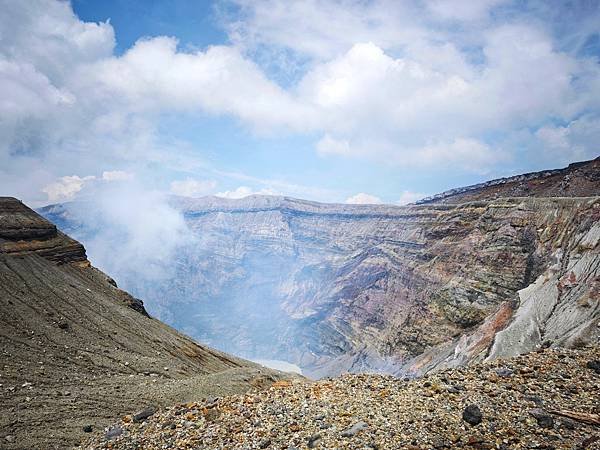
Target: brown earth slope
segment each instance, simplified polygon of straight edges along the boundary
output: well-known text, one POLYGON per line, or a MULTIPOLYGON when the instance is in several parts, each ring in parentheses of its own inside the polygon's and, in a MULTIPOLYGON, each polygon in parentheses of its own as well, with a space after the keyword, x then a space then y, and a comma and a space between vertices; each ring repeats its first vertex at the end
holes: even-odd
POLYGON ((90 265, 82 245, 57 230, 55 226, 14 198, 0 197, 0 365, 0 448, 69 448, 81 441, 85 429, 99 432, 117 417, 150 405, 159 406, 206 397, 244 392, 254 387, 266 387, 283 375, 203 346, 147 315, 142 302, 117 288, 113 280, 90 265))
POLYGON ((416 202, 416 204, 439 203, 461 203, 471 201, 491 200, 508 197, 577 197, 596 196, 600 194, 599 188, 600 178, 600 157, 593 160, 574 163, 565 168, 535 172, 493 180, 478 184, 449 190, 416 202))

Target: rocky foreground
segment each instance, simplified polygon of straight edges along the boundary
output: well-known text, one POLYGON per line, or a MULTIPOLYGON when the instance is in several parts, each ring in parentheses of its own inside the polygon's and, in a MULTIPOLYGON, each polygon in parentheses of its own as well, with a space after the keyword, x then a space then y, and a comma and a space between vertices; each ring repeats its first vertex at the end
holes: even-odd
POLYGON ((300 380, 278 382, 266 391, 222 398, 209 398, 201 402, 183 404, 155 413, 151 408, 136 416, 125 416, 121 422, 85 445, 86 449, 300 449, 311 448, 334 449, 407 449, 452 448, 502 449, 523 448, 531 449, 600 448, 600 348, 595 346, 578 350, 544 349, 511 359, 500 360, 470 367, 447 370, 434 375, 412 381, 382 375, 346 375, 313 383, 300 380))

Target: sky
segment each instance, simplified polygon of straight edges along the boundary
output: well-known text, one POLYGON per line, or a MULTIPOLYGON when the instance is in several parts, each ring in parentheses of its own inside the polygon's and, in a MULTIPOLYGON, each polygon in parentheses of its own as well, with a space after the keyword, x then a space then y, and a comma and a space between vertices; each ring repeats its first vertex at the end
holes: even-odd
POLYGON ((180 0, 0 0, 0 195, 15 196, 34 206, 124 192, 153 199, 167 195, 241 197, 257 193, 289 196, 327 202, 403 204, 451 188, 530 171, 559 167, 600 155, 600 0, 565 1, 517 0, 263 0, 184 1, 180 0))

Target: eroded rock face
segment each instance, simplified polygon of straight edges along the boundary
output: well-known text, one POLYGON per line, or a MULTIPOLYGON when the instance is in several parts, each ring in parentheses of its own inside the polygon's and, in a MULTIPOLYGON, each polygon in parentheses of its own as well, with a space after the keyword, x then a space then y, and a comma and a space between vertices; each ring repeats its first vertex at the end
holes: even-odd
POLYGON ((78 261, 86 261, 86 255, 84 247, 79 243, 57 230, 56 226, 36 213, 14 198, 6 197, 0 197, 0 252, 12 255, 22 255, 34 253, 53 261, 60 263, 66 263, 78 261))
MULTIPOLYGON (((598 222, 600 218, 599 198, 505 198, 456 204, 431 204, 403 207, 379 205, 330 205, 278 197, 255 196, 240 200, 174 198, 173 205, 181 211, 197 239, 177 255, 175 277, 134 292, 155 306, 169 311, 171 323, 209 344, 244 356, 286 360, 298 364, 311 376, 333 375, 345 371, 379 370, 399 374, 418 374, 441 367, 459 365, 512 352, 525 351, 547 341, 549 345, 570 344, 598 337, 598 222)), ((45 210, 51 220, 64 220, 66 208, 45 210)))
MULTIPOLYGON (((591 341, 598 342, 600 334, 600 252, 598 246, 600 226, 600 207, 597 198, 587 200, 589 207, 581 209, 581 205, 569 212, 558 213, 548 209, 548 220, 533 222, 538 224, 536 244, 538 254, 542 255, 540 267, 545 267, 530 284, 519 290, 514 300, 505 302, 476 329, 463 335, 457 340, 432 349, 416 358, 408 365, 408 369, 417 372, 444 367, 451 367, 485 359, 505 358, 548 346, 579 347, 591 341)), ((582 199, 574 202, 587 202, 582 199)))

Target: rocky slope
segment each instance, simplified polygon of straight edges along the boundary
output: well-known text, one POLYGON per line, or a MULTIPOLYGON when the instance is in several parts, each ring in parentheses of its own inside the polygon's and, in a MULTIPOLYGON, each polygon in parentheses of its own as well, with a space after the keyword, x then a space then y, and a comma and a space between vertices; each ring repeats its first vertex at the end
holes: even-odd
POLYGON ((90 265, 82 245, 57 230, 55 226, 14 198, 1 197, 0 202, 0 358, 0 448, 67 448, 77 444, 87 431, 97 432, 120 415, 134 412, 149 405, 160 406, 209 396, 243 392, 254 387, 264 387, 280 378, 279 374, 200 345, 146 314, 143 303, 117 287, 113 280, 90 265))
POLYGON ((326 449, 457 449, 600 449, 600 414, 598 385, 600 381, 600 353, 597 347, 578 351, 548 350, 464 369, 451 369, 423 379, 408 381, 388 376, 368 375, 348 375, 315 383, 278 383, 266 391, 205 402, 176 405, 151 417, 144 423, 134 423, 128 418, 114 427, 123 433, 113 440, 97 439, 84 446, 89 449, 166 449, 259 449, 296 450, 309 448, 326 449))
MULTIPOLYGON (((600 183, 597 162, 575 167, 589 183, 570 193, 587 197, 499 197, 453 204, 442 202, 408 206, 323 204, 281 197, 255 196, 239 200, 175 198, 172 205, 182 213, 195 239, 179 251, 173 263, 174 275, 146 287, 123 282, 148 300, 155 310, 167 313, 171 323, 207 343, 243 356, 286 360, 300 365, 309 376, 317 377, 351 371, 377 370, 397 374, 414 374, 527 351, 542 345, 575 345, 599 339, 600 246, 600 183)), ((94 232, 87 224, 71 220, 75 203, 44 208, 42 213, 84 239, 94 232)), ((557 174, 573 182, 573 170, 557 174)))
POLYGON ((416 204, 423 204, 436 202, 449 203, 458 203, 477 200, 487 200, 505 197, 581 197, 598 194, 598 184, 600 180, 600 157, 593 160, 574 163, 565 168, 535 172, 498 179, 474 185, 449 190, 416 202, 416 204))

